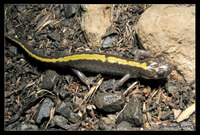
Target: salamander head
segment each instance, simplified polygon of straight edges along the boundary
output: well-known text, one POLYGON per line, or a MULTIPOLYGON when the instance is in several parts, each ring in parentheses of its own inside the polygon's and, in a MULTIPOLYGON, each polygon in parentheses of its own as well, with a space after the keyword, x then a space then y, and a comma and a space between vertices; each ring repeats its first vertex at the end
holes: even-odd
POLYGON ((159 57, 161 58, 152 58, 145 61, 147 64, 147 68, 144 73, 143 75, 142 73, 142 77, 146 79, 159 79, 164 78, 169 74, 171 73, 173 67, 172 66, 172 65, 164 60, 164 57, 159 57))

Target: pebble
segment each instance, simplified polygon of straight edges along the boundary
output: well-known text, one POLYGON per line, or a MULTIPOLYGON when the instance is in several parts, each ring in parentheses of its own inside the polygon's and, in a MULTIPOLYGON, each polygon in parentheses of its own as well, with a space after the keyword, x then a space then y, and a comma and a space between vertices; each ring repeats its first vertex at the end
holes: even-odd
POLYGON ((70 4, 64 4, 64 11, 66 18, 69 18, 73 15, 79 10, 79 6, 78 5, 70 4))
POLYGON ((62 101, 59 105, 56 106, 56 112, 60 114, 66 118, 69 118, 70 116, 70 103, 62 101))
POLYGON ((168 92, 173 94, 177 92, 179 90, 178 83, 177 82, 169 81, 165 84, 165 88, 166 88, 168 92))
POLYGON ((116 126, 114 122, 113 121, 106 117, 101 117, 98 124, 100 129, 107 131, 114 130, 114 129, 116 126))
POLYGON ((17 131, 29 131, 38 130, 38 126, 32 124, 28 124, 23 122, 19 124, 16 128, 17 131))
POLYGON ((53 106, 54 106, 54 102, 49 98, 46 98, 42 103, 39 108, 38 111, 35 116, 35 119, 37 123, 41 123, 41 120, 44 118, 46 118, 50 116, 50 112, 53 106))
POLYGON ((63 27, 65 27, 69 26, 70 20, 68 19, 64 19, 61 23, 63 27))
POLYGON ((132 128, 129 122, 126 121, 122 121, 121 123, 117 125, 117 131, 128 131, 132 130, 132 128))
POLYGON ((63 87, 59 89, 59 94, 62 98, 63 99, 70 95, 70 92, 65 89, 63 87))
POLYGON ((164 113, 166 114, 161 115, 160 120, 164 121, 165 120, 169 120, 172 115, 174 114, 173 111, 169 111, 169 112, 164 113))
POLYGON ((49 38, 55 41, 60 41, 60 37, 59 33, 55 33, 53 32, 48 34, 48 38, 49 38))
POLYGON ((18 16, 18 12, 16 10, 12 12, 12 18, 16 18, 18 16))
POLYGON ((192 131, 196 128, 194 128, 194 124, 193 124, 190 122, 182 122, 181 121, 180 126, 182 129, 182 130, 187 131, 192 131))
POLYGON ((116 116, 117 118, 116 114, 108 114, 107 117, 114 122, 116 121, 116 116))
POLYGON ((8 30, 13 29, 13 24, 9 21, 8 20, 6 27, 8 30))
POLYGON ((180 131, 181 129, 178 123, 172 123, 170 122, 165 125, 161 125, 159 130, 162 131, 180 131))
POLYGON ((9 49, 9 50, 11 53, 10 52, 11 56, 12 57, 13 57, 17 55, 17 47, 15 46, 11 46, 9 49))
POLYGON ((51 121, 50 123, 51 127, 52 127, 56 125, 63 128, 67 130, 69 127, 68 123, 67 125, 68 120, 64 117, 60 115, 55 115, 51 121))
POLYGON ((121 94, 123 93, 100 93, 96 95, 94 99, 94 102, 98 109, 100 109, 106 112, 115 112, 120 111, 123 107, 125 103, 125 99, 124 95, 121 94))
POLYGON ((26 5, 17 5, 16 7, 19 12, 23 12, 26 8, 26 5))
POLYGON ((70 118, 69 116, 68 120, 73 123, 77 123, 80 119, 81 117, 76 113, 71 112, 70 114, 70 118))
POLYGON ((45 76, 42 83, 42 87, 41 88, 49 90, 53 90, 52 89, 55 83, 56 84, 58 81, 58 79, 59 75, 55 72, 57 71, 52 70, 48 70, 45 72, 45 76))
POLYGON ((61 15, 61 8, 59 7, 55 9, 55 17, 58 19, 61 15))
POLYGON ((112 89, 112 88, 115 83, 115 79, 110 79, 106 81, 103 81, 100 87, 100 89, 106 90, 111 89, 112 89))
POLYGON ((133 126, 139 127, 142 126, 142 112, 141 107, 142 109, 142 104, 137 95, 133 95, 130 99, 122 113, 120 113, 116 121, 117 124, 121 123, 122 121, 126 121, 130 123, 132 127, 133 126))
POLYGON ((112 42, 115 41, 115 37, 111 38, 112 37, 106 37, 102 44, 102 47, 105 48, 112 47, 113 46, 112 42))

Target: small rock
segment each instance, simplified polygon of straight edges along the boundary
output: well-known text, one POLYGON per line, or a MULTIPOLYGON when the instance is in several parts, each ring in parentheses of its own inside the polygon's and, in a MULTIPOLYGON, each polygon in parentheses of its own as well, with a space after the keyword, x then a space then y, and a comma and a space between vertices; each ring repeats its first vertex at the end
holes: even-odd
POLYGON ((60 41, 60 37, 59 33, 57 33, 51 32, 53 33, 49 33, 48 36, 49 38, 55 41, 60 41))
POLYGON ((60 17, 61 13, 61 8, 59 7, 58 6, 55 10, 55 17, 58 19, 60 17))
POLYGON ((166 120, 170 119, 170 117, 175 113, 173 111, 169 111, 169 112, 164 113, 166 114, 161 115, 160 119, 163 121, 166 120))
POLYGON ((65 89, 62 87, 63 88, 59 89, 59 94, 62 98, 63 99, 67 97, 69 94, 70 96, 70 92, 65 89))
POLYGON ((9 30, 13 29, 13 23, 12 25, 11 21, 8 21, 6 25, 6 28, 9 30))
POLYGON ((74 4, 65 4, 64 7, 64 11, 66 18, 69 18, 73 15, 79 10, 79 6, 74 4))
POLYGON ((132 130, 132 128, 130 124, 126 121, 122 121, 121 123, 117 125, 117 130, 120 131, 128 131, 132 130))
POLYGON ((121 94, 123 93, 100 93, 96 95, 94 99, 94 102, 98 109, 100 109, 106 112, 113 112, 120 111, 123 107, 125 103, 125 99, 124 95, 121 94))
POLYGON ((159 130, 162 131, 180 131, 181 129, 178 123, 172 123, 170 122, 165 125, 161 125, 159 130))
POLYGON ((105 130, 105 131, 114 130, 114 129, 116 126, 114 122, 108 118, 106 117, 101 117, 98 124, 100 129, 105 130))
POLYGON ((16 5, 16 7, 19 12, 23 12, 26 8, 26 5, 16 5))
POLYGON ((111 46, 113 46, 112 42, 115 41, 115 37, 111 38, 112 37, 106 37, 102 44, 103 48, 113 47, 111 46))
POLYGON ((87 9, 89 5, 90 4, 81 4, 81 8, 83 11, 87 11, 87 9))
POLYGON ((165 84, 165 88, 169 91, 168 92, 173 94, 177 92, 179 90, 178 83, 176 82, 169 81, 165 84))
POLYGON ((58 80, 59 75, 55 72, 57 71, 52 70, 48 70, 45 72, 45 76, 43 81, 42 86, 43 89, 52 90, 52 89, 54 85, 55 84, 59 81, 58 80))
POLYGON ((118 33, 118 32, 115 28, 111 28, 111 29, 107 31, 105 35, 102 36, 102 38, 104 38, 108 36, 115 35, 119 34, 118 33))
POLYGON ((63 27, 65 27, 69 26, 70 21, 68 20, 70 19, 64 19, 61 23, 63 27))
POLYGON ((39 108, 38 111, 35 116, 35 119, 37 123, 41 123, 41 120, 44 118, 46 118, 50 116, 50 112, 54 105, 54 103, 50 98, 46 98, 42 103, 39 108))
POLYGON ((18 12, 15 10, 13 11, 12 12, 12 18, 16 18, 18 16, 18 12))
POLYGON ((19 124, 16 129, 18 131, 29 131, 38 130, 38 126, 32 124, 28 124, 23 122, 19 124))
POLYGON ((56 112, 67 118, 71 117, 70 116, 70 103, 62 101, 59 105, 56 106, 56 112))
POLYGON ((121 114, 120 113, 116 121, 117 124, 121 123, 122 121, 126 121, 130 123, 132 126, 136 126, 138 127, 142 126, 142 112, 141 107, 142 109, 142 104, 138 97, 136 96, 138 95, 133 95, 130 99, 127 105, 121 114))
POLYGON ((77 123, 80 119, 81 117, 76 113, 71 112, 70 114, 70 118, 69 116, 68 120, 73 123, 77 123))
POLYGON ((194 131, 195 130, 194 126, 195 125, 190 122, 181 122, 180 125, 181 129, 185 131, 194 131))
POLYGON ((52 30, 52 31, 56 29, 54 25, 51 23, 49 25, 50 30, 52 30))
POLYGON ((68 120, 64 117, 59 115, 55 115, 51 121, 50 124, 52 127, 56 125, 65 129, 68 129, 70 126, 67 124, 68 120))
POLYGON ((11 57, 13 57, 17 55, 17 47, 15 46, 10 46, 9 49, 9 53, 11 57))
POLYGON ((106 81, 103 81, 101 85, 100 84, 100 89, 106 90, 111 89, 112 89, 112 88, 115 83, 115 79, 110 79, 106 81))
POLYGON ((116 121, 116 116, 117 118, 116 114, 108 114, 107 117, 114 122, 116 121))

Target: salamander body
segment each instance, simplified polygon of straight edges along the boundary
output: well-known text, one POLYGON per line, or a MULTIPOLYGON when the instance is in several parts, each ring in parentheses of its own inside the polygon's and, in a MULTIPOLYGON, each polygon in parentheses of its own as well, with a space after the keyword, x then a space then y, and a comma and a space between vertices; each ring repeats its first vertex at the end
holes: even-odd
POLYGON ((160 58, 148 58, 142 61, 137 61, 112 55, 107 54, 95 53, 83 53, 70 55, 57 58, 53 58, 44 56, 38 54, 29 46, 25 43, 17 39, 13 38, 10 36, 6 35, 6 37, 14 42, 20 46, 27 53, 33 58, 38 61, 51 65, 63 68, 73 68, 82 71, 92 72, 106 74, 122 76, 129 74, 131 78, 135 78, 140 77, 146 79, 159 79, 164 78, 171 72, 172 68, 171 64, 160 58))

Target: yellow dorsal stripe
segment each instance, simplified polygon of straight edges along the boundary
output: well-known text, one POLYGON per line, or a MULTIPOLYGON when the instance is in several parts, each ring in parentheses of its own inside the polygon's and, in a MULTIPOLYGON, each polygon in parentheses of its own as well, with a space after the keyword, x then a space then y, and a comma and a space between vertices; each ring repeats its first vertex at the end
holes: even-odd
POLYGON ((147 63, 143 62, 145 63, 141 63, 134 61, 129 61, 125 59, 115 57, 111 57, 111 56, 107 58, 108 62, 112 63, 116 63, 124 65, 135 66, 133 67, 138 67, 142 68, 146 70, 147 68, 147 63))
POLYGON ((20 42, 9 36, 6 36, 10 39, 15 42, 23 48, 29 55, 37 60, 38 60, 42 62, 51 63, 62 62, 60 63, 65 62, 67 62, 71 60, 73 61, 74 60, 99 60, 103 62, 107 62, 106 61, 110 63, 117 63, 121 65, 128 65, 130 66, 142 68, 146 70, 147 68, 147 63, 141 63, 133 61, 129 61, 125 59, 112 56, 106 57, 106 55, 98 54, 76 54, 68 56, 57 58, 45 58, 41 57, 36 54, 32 53, 31 51, 27 49, 25 45, 24 45, 20 42))

